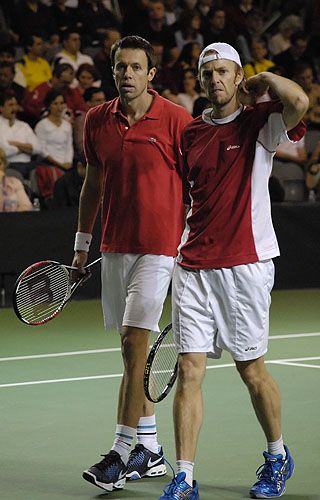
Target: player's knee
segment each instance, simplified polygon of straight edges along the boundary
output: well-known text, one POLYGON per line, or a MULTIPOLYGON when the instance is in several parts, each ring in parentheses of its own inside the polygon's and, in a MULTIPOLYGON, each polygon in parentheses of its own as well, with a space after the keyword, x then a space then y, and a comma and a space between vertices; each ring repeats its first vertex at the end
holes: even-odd
POLYGON ((238 371, 243 381, 249 390, 253 390, 261 385, 266 377, 267 373, 263 365, 257 360, 246 362, 237 362, 236 365, 238 371))
POLYGON ((121 337, 121 350, 124 363, 125 367, 129 368, 130 367, 134 367, 137 363, 141 363, 141 359, 144 361, 146 351, 146 347, 139 342, 136 337, 132 332, 124 332, 121 337))
POLYGON ((205 366, 202 359, 198 359, 198 354, 185 354, 179 356, 179 380, 182 385, 201 385, 204 377, 205 371, 205 366))

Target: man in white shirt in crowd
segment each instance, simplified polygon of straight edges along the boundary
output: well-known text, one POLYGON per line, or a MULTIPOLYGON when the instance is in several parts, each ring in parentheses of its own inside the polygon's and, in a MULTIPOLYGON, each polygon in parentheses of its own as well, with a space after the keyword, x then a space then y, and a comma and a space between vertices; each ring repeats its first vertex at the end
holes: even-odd
POLYGON ((88 55, 84 54, 80 51, 81 47, 81 39, 80 35, 77 31, 73 30, 66 30, 64 34, 63 41, 63 49, 57 53, 53 61, 53 65, 54 67, 58 64, 66 63, 70 64, 73 68, 76 73, 80 65, 85 63, 89 64, 94 65, 92 58, 88 55))
POLYGON ((15 93, 11 90, 3 90, 0 94, 0 146, 4 151, 10 167, 16 170, 22 174, 24 178, 28 178, 31 171, 35 166, 32 160, 32 155, 39 154, 40 150, 38 139, 30 126, 25 122, 17 119, 16 116, 18 109, 18 105, 15 93))

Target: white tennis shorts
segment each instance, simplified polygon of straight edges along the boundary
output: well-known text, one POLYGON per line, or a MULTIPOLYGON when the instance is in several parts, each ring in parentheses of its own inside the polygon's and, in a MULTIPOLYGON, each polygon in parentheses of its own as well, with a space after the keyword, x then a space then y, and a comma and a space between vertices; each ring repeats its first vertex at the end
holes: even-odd
POLYGON ((169 256, 145 254, 144 255, 136 254, 103 253, 101 270, 102 292, 102 304, 105 329, 114 327, 121 333, 121 326, 131 326, 155 331, 159 331, 158 324, 171 280, 174 266, 174 258, 169 256))
POLYGON ((206 352, 209 357, 220 358, 223 350, 229 351, 235 361, 245 361, 258 358, 266 353, 268 344, 269 324, 269 310, 271 302, 271 292, 274 281, 274 265, 272 260, 214 270, 188 270, 177 264, 174 271, 172 286, 173 325, 177 348, 180 353, 193 352, 206 352))

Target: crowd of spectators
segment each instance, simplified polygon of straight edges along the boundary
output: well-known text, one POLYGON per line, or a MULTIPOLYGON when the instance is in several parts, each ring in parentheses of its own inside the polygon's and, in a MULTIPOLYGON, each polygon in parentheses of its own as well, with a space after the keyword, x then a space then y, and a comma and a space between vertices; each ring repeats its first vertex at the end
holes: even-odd
POLYGON ((230 43, 240 52, 246 78, 262 71, 273 71, 298 82, 309 96, 310 106, 305 118, 308 128, 306 139, 302 143, 279 148, 276 154, 270 195, 274 201, 306 198, 309 190, 314 197, 320 197, 320 70, 320 2, 316 0, 121 0, 2 0, 0 8, 0 168, 2 183, 0 194, 0 211, 29 210, 32 204, 18 201, 13 204, 14 192, 20 193, 23 185, 28 199, 40 198, 42 208, 70 205, 77 205, 85 170, 82 139, 83 124, 87 110, 117 96, 109 55, 112 44, 122 36, 134 34, 144 37, 153 45, 157 59, 157 73, 151 86, 163 96, 184 107, 196 118, 208 104, 197 81, 197 61, 203 46, 216 41, 230 43), (4 180, 14 176, 13 184, 4 180))

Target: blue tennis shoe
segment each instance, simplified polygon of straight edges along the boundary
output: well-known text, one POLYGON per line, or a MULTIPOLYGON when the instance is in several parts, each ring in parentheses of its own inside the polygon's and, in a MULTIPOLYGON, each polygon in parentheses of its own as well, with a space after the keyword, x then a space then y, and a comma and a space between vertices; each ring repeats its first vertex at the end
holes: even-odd
POLYGON ((185 472, 178 473, 166 487, 163 494, 158 500, 199 500, 198 482, 194 481, 192 487, 187 483, 185 481, 186 476, 185 472))
POLYGON ((260 466, 257 470, 256 473, 258 480, 251 488, 250 493, 251 498, 271 498, 280 497, 285 491, 285 485, 287 480, 292 476, 294 469, 294 462, 287 447, 284 446, 286 453, 284 460, 282 455, 274 455, 264 452, 263 455, 265 459, 265 463, 260 466))

